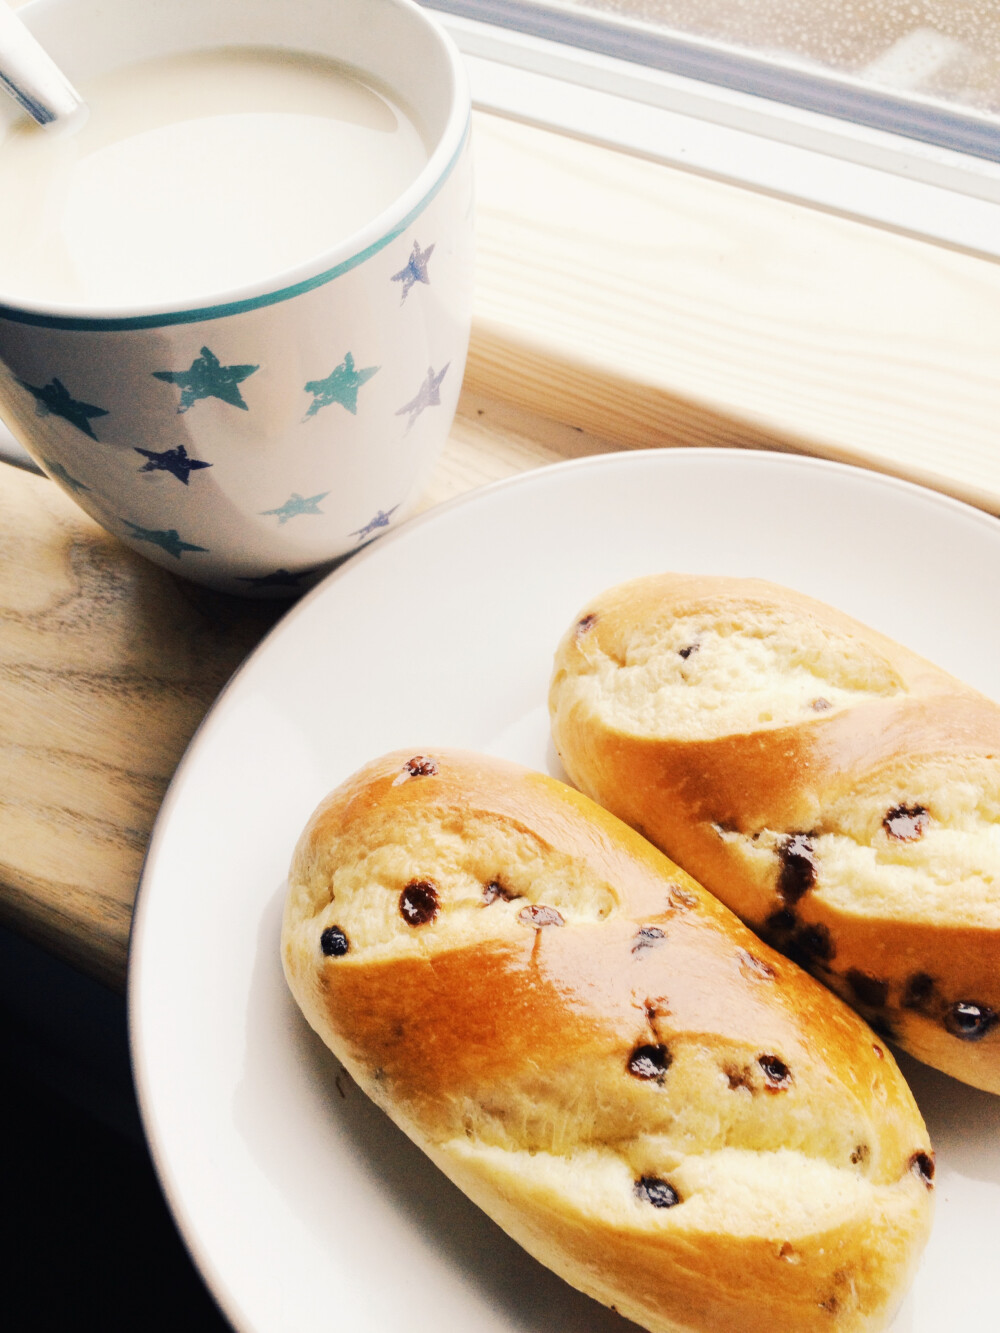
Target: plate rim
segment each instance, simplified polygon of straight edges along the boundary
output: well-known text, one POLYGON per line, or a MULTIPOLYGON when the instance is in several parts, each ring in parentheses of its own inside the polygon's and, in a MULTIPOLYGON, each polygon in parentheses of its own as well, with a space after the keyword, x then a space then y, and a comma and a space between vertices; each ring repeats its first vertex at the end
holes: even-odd
POLYGON ((137 883, 127 951, 126 998, 129 1052, 142 1128, 151 1159, 178 1232, 211 1297, 238 1333, 272 1333, 251 1316, 219 1269, 189 1213, 180 1182, 175 1177, 148 1084, 138 1012, 145 908, 149 901, 149 881, 189 771, 236 686, 266 653, 271 641, 287 633, 290 626, 358 568, 456 510, 471 509, 501 493, 550 484, 553 475, 599 470, 720 461, 755 467, 778 466, 797 471, 826 471, 852 475, 860 484, 902 493, 972 521, 1000 542, 1000 517, 916 481, 852 463, 783 451, 720 447, 679 446, 614 450, 546 464, 475 487, 430 507, 372 541, 293 603, 234 670, 195 729, 170 780, 152 827, 137 883))

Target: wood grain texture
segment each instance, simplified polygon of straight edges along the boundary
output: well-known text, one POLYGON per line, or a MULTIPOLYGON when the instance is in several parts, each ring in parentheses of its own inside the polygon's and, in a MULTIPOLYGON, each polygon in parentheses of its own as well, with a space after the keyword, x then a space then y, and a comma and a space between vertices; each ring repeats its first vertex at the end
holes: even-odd
MULTIPOLYGON (((797 449, 902 474, 1000 512, 1000 463, 993 437, 1000 410, 1000 266, 493 117, 476 115, 475 137, 479 197, 477 298, 466 389, 452 435, 423 502, 424 507, 534 466, 618 448, 692 444, 797 449)), ((226 679, 275 618, 277 610, 200 591, 124 550, 43 479, 0 465, 0 918, 112 985, 123 985, 132 902, 144 850, 162 795, 189 738, 226 679)))
POLYGON ((478 263, 474 337, 467 386, 632 446, 739 445, 800 450, 905 476, 1000 513, 1000 461, 994 437, 1000 410, 1000 265, 499 118, 477 114, 474 128, 478 174, 478 263))
MULTIPOLYGON (((123 986, 132 907, 146 845, 164 792, 193 732, 233 671, 282 613, 283 604, 244 601, 196 587, 130 552, 83 514, 54 484, 36 475, 0 463, 0 920, 119 990, 123 986)), ((486 400, 466 397, 423 507, 532 467, 609 447, 606 443, 486 400)))
POLYGON ((474 487, 498 481, 533 468, 625 448, 619 441, 588 433, 577 427, 539 416, 507 402, 500 402, 466 390, 462 396, 454 426, 429 488, 418 508, 425 509, 466 492, 474 487))
POLYGON ((230 673, 279 614, 274 604, 244 603, 191 586, 128 551, 100 529, 47 480, 5 465, 0 476, 0 912, 6 922, 107 983, 122 986, 133 897, 149 832, 163 793, 192 733, 230 673))

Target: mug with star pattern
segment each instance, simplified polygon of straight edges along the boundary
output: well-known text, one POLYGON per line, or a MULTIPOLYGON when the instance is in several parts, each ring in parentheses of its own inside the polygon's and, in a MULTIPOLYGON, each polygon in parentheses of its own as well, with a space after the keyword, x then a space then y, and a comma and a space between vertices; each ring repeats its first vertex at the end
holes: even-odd
MULTIPOLYGON (((238 47, 313 52, 360 72, 411 112, 426 142, 427 158, 415 178, 370 221, 296 265, 190 300, 59 303, 0 292, 0 416, 45 472, 97 521, 126 545, 177 573, 220 590, 255 595, 293 595, 401 519, 419 498, 451 427, 461 384, 471 323, 472 193, 469 144, 470 98, 462 60, 436 21, 408 0, 174 0, 167 6, 120 0, 40 0, 19 11, 72 81, 179 51, 238 47)), ((13 103, 0 109, 0 141, 20 113, 13 103)), ((254 187, 263 193, 275 187, 263 177, 254 187)))

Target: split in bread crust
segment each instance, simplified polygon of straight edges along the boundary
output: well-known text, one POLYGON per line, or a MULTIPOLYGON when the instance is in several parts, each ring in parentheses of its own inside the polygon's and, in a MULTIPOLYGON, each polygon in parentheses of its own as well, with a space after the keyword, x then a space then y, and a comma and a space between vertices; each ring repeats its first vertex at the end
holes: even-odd
POLYGON ((982 1089, 1000 1091, 1000 706, 901 646, 822 603, 763 581, 666 574, 634 581, 596 597, 569 628, 558 649, 550 693, 553 737, 568 774, 579 787, 653 841, 771 943, 806 966, 862 1013, 879 1031, 925 1062, 982 1089))
POLYGON ((282 946, 286 978, 308 1021, 364 1089, 457 1184, 527 1250, 577 1287, 657 1333, 824 1333, 883 1329, 905 1291, 930 1227, 933 1156, 921 1116, 890 1054, 857 1016, 799 968, 761 943, 703 889, 625 825, 565 784, 506 762, 453 751, 397 752, 367 766, 322 803, 299 841, 292 864, 282 946))

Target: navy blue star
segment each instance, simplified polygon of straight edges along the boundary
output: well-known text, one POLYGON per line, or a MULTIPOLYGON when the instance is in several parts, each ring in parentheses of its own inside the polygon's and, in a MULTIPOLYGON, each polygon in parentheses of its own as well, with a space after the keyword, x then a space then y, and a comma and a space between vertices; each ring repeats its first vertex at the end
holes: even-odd
POLYGON ((160 470, 166 470, 187 485, 190 471, 211 467, 213 464, 188 458, 185 446, 181 445, 176 448, 160 452, 156 452, 136 447, 134 450, 150 460, 138 471, 145 472, 160 470))
POLYGON ((314 570, 308 570, 291 573, 284 569, 279 569, 268 575, 253 577, 238 577, 237 581, 246 582, 256 588, 279 587, 295 587, 299 586, 301 579, 315 572, 314 570))
POLYGON ((388 526, 392 514, 399 508, 398 504, 386 512, 380 510, 364 527, 351 533, 360 541, 378 529, 388 526))
POLYGON ((397 415, 409 414, 409 420, 407 426, 407 432, 411 429, 416 419, 427 407, 440 404, 439 387, 450 365, 449 361, 436 375, 432 367, 429 368, 425 380, 414 398, 395 413, 397 415))
POLYGON ((43 459, 46 467, 52 477, 59 480, 66 486, 74 492, 89 491, 89 487, 70 475, 62 464, 43 459))
POLYGON ((96 442, 97 438, 90 424, 90 418, 108 415, 107 410, 73 399, 66 388, 58 378, 53 378, 49 383, 42 387, 33 386, 22 380, 16 381, 35 398, 37 411, 40 416, 55 415, 62 417, 96 442))
POLYGON ((401 305, 405 300, 409 292, 417 282, 429 285, 429 279, 427 273, 427 264, 435 248, 434 243, 425 250, 421 250, 418 242, 414 241, 413 249, 407 263, 404 268, 392 276, 391 281, 402 283, 401 305))
POLYGON ((131 535, 135 538, 158 546, 179 560, 184 551, 204 552, 209 549, 183 541, 176 529, 162 530, 151 530, 143 528, 127 520, 122 521, 132 530, 131 535))

